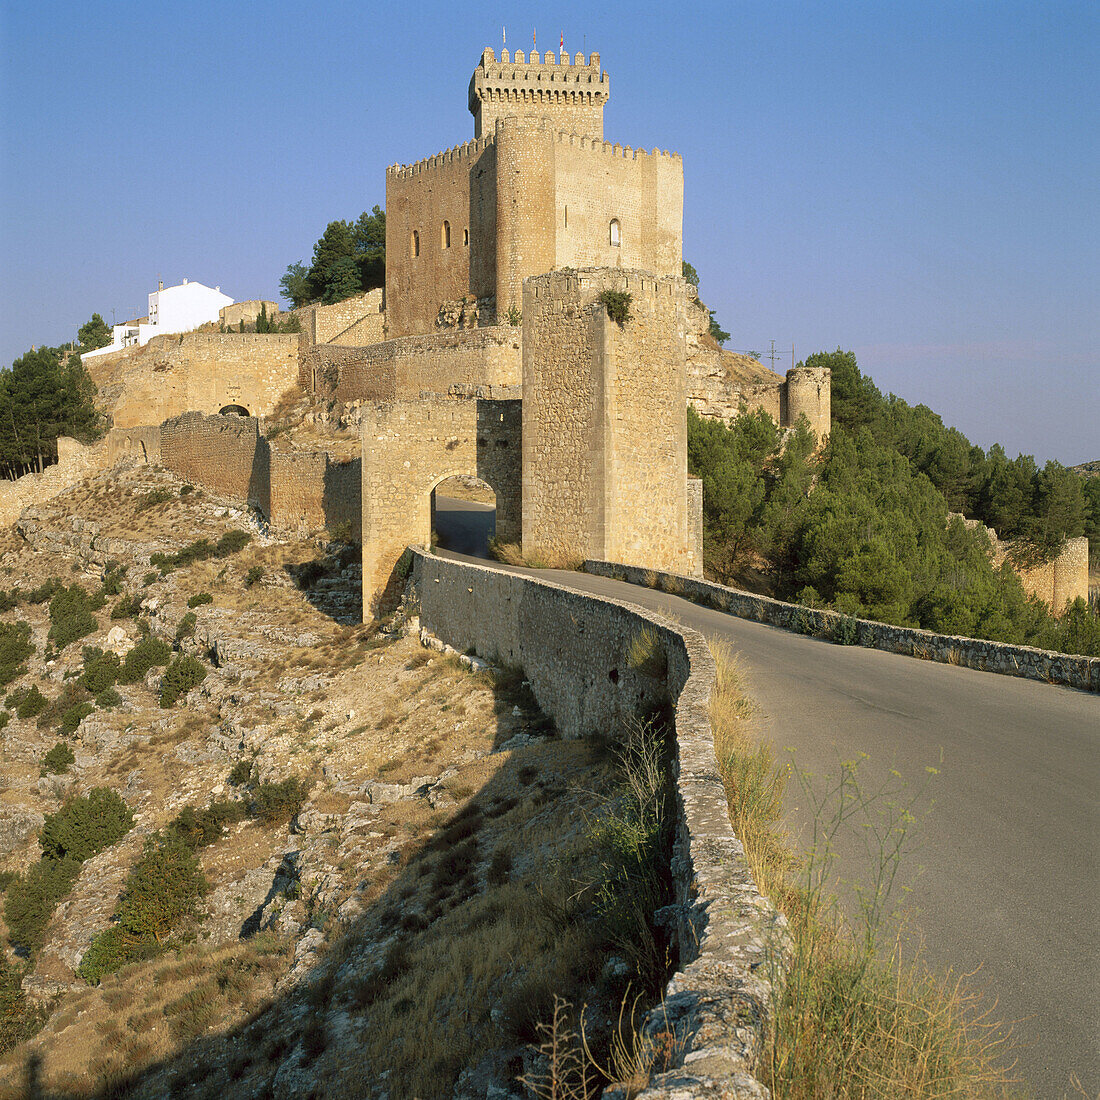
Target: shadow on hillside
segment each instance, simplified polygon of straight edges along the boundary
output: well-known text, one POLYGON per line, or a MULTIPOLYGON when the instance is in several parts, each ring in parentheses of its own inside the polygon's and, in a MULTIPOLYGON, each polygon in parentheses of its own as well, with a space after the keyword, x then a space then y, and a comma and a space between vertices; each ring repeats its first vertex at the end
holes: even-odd
POLYGON ((335 542, 329 544, 322 552, 307 562, 286 564, 283 569, 314 608, 331 619, 346 625, 361 622, 362 616, 361 546, 352 542, 335 542))
MULTIPOLYGON (((461 1095, 484 1096, 493 1083, 523 1091, 516 1078, 539 1069, 531 1058, 541 1037, 537 1024, 552 1015, 555 995, 590 1007, 588 1020, 606 1029, 640 989, 620 967, 606 965, 618 949, 597 909, 592 883, 593 821, 607 801, 611 765, 610 738, 562 741, 541 711, 519 672, 494 674, 493 751, 473 764, 489 772, 476 790, 452 783, 422 830, 409 827, 408 801, 378 802, 368 835, 389 838, 387 882, 365 877, 359 884, 365 910, 333 942, 298 985, 260 1006, 238 1025, 191 1041, 173 1056, 130 1074, 120 1067, 59 1092, 36 1083, 50 1068, 29 1060, 25 1096, 37 1100, 191 1098, 222 1100, 268 1097, 322 1098, 386 1096, 390 1098, 451 1096, 462 1071, 476 1069, 461 1095)), ((319 905, 309 913, 311 926, 324 928, 331 918, 319 905)), ((233 1002, 225 998, 215 1019, 231 1014, 233 1002)), ((666 941, 659 948, 666 962, 675 964, 666 941)), ((116 1050, 133 1041, 128 1030, 116 1050)), ((255 920, 241 937, 261 929, 255 920)), ((644 993, 659 993, 663 978, 644 993)), ((179 1026, 175 1016, 160 1026, 179 1026)))

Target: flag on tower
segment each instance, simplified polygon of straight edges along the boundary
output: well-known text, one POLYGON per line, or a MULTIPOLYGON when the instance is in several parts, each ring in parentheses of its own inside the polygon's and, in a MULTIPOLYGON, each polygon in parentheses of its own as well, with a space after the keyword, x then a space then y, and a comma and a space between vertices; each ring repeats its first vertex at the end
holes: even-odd
POLYGON ((560 38, 559 52, 564 52, 564 37, 562 31, 560 38))
POLYGON ((535 29, 533 29, 533 49, 537 51, 537 46, 536 33, 535 29))
POLYGON ((506 30, 504 26, 502 26, 502 42, 504 47, 506 48, 506 30))

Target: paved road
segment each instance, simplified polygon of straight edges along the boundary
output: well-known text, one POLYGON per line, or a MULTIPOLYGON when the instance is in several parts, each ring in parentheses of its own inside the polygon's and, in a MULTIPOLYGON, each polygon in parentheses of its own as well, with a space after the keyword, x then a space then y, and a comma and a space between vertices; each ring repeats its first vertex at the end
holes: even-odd
MULTIPOLYGON (((940 768, 932 789, 933 807, 920 826, 916 862, 925 867, 909 897, 930 964, 978 973, 975 980, 998 1000, 997 1016, 1014 1022, 1024 1044, 1017 1068, 1039 1098, 1076 1096, 1069 1079, 1075 1072, 1091 1097, 1100 1092, 1100 940, 1097 915, 1100 911, 1100 699, 1087 693, 854 647, 842 647, 725 615, 652 590, 577 573, 538 570, 536 575, 576 588, 658 609, 707 634, 726 638, 739 653, 751 694, 763 712, 762 730, 780 749, 793 748, 798 766, 819 776, 837 770, 837 763, 867 752, 864 774, 873 784, 894 769, 918 785, 928 765, 940 768)), ((444 523, 455 522, 472 541, 486 524, 485 507, 446 501, 444 523)), ((806 828, 805 802, 796 785, 789 793, 787 811, 792 830, 806 828)), ((856 868, 851 846, 845 846, 846 874, 856 868)))

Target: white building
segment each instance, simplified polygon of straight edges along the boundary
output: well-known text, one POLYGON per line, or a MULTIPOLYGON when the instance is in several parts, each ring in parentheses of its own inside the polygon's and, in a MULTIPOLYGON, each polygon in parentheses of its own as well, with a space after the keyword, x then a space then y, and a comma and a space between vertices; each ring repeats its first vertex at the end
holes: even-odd
POLYGON ((220 287, 213 288, 184 279, 182 284, 166 288, 160 283, 158 291, 148 294, 148 316, 138 321, 115 325, 112 330, 112 341, 108 346, 83 354, 82 360, 131 346, 144 346, 154 335, 187 333, 210 321, 218 321, 221 308, 234 304, 234 299, 220 292, 220 287))

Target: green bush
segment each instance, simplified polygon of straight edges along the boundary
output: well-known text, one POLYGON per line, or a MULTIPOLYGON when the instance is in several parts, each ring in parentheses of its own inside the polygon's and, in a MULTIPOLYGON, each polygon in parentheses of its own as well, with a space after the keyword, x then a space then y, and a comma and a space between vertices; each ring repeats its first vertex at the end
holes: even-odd
POLYGON ((132 618, 138 615, 141 609, 142 599, 140 595, 134 594, 133 596, 120 599, 112 609, 110 616, 111 620, 116 620, 132 618))
POLYGON ((209 592, 200 592, 190 597, 188 601, 188 608, 192 609, 199 606, 212 603, 214 598, 209 592))
POLYGON ((57 812, 46 817, 40 836, 44 859, 59 861, 68 858, 81 862, 110 846, 127 833, 133 824, 132 812, 117 792, 108 788, 92 788, 86 796, 70 799, 57 812))
POLYGON ((63 774, 67 772, 70 765, 75 763, 75 755, 71 747, 63 742, 57 742, 53 748, 46 753, 42 760, 42 765, 44 774, 50 773, 63 774))
POLYGON ((20 700, 18 704, 17 714, 20 719, 26 719, 37 716, 44 710, 48 702, 47 698, 42 694, 36 685, 32 685, 26 692, 20 694, 20 700))
POLYGON ((229 775, 227 780, 230 785, 238 786, 247 784, 251 778, 253 765, 251 760, 245 760, 241 759, 235 764, 229 775))
POLYGON ((178 646, 181 641, 187 637, 191 637, 194 633, 197 622, 197 618, 193 611, 188 611, 181 619, 178 625, 174 643, 178 646))
POLYGON ((121 594, 121 583, 126 574, 127 568, 112 560, 106 563, 102 585, 102 594, 107 597, 121 594))
POLYGON ((41 947, 44 932, 56 905, 70 890, 79 873, 81 863, 73 858, 55 859, 43 858, 20 877, 13 881, 6 892, 4 914, 11 942, 33 953, 41 947))
POLYGON ((175 568, 216 557, 226 557, 239 551, 251 541, 251 535, 247 532, 239 530, 231 530, 223 535, 215 545, 206 539, 195 540, 174 554, 154 553, 150 556, 150 564, 158 568, 163 575, 175 568))
POLYGON ((599 303, 603 305, 609 318, 621 327, 631 319, 630 307, 632 300, 632 295, 627 292, 607 289, 601 292, 598 298, 599 303))
POLYGON ((264 570, 262 566, 256 565, 249 568, 245 582, 245 586, 250 588, 261 581, 264 575, 264 570))
POLYGON ((244 803, 233 800, 212 801, 204 810, 196 811, 192 806, 185 807, 165 829, 165 839, 179 839, 193 850, 210 844, 221 838, 225 826, 244 820, 247 815, 247 809, 244 803))
POLYGON ((139 499, 136 510, 139 513, 160 504, 166 503, 175 499, 175 495, 165 488, 157 488, 142 495, 139 499))
POLYGON ((124 966, 157 955, 160 946, 155 942, 131 942, 121 928, 116 925, 95 936, 82 957, 78 972, 79 976, 91 985, 98 985, 102 978, 124 966))
POLYGON ((134 683, 142 680, 151 667, 166 665, 171 658, 172 650, 168 644, 150 635, 144 638, 129 651, 122 663, 118 677, 118 683, 134 683))
POLYGON ((251 807, 252 813, 267 824, 281 823, 292 818, 298 813, 308 794, 310 787, 309 783, 297 777, 292 777, 280 782, 267 782, 259 784, 253 792, 251 807))
POLYGON ((92 646, 85 646, 83 650, 84 668, 78 682, 92 694, 97 695, 114 686, 118 679, 121 661, 117 655, 92 646))
POLYGON ((31 631, 30 624, 23 622, 0 623, 0 686, 4 686, 25 672, 25 661, 36 652, 30 640, 31 631))
POLYGON ((80 638, 96 630, 98 625, 93 612, 104 606, 105 598, 101 595, 93 597, 79 583, 66 588, 62 588, 51 598, 49 608, 51 623, 48 640, 59 651, 80 638))
POLYGON ((0 951, 0 1057, 20 1043, 33 1036, 46 1018, 46 1010, 40 1007, 31 1007, 21 987, 21 977, 17 970, 9 963, 5 954, 0 951))
POLYGON ((96 709, 91 702, 82 702, 69 707, 62 715, 58 730, 59 734, 66 737, 71 736, 76 730, 85 717, 89 716, 96 709))
POLYGON ((39 714, 37 724, 39 728, 46 728, 59 725, 68 711, 79 704, 90 702, 90 696, 86 689, 77 680, 65 684, 61 691, 39 714))
POLYGON ((167 666, 162 681, 160 699, 160 707, 165 708, 173 706, 179 697, 198 685, 206 677, 207 671, 202 662, 190 655, 182 654, 176 656, 167 666))
POLYGON ((0 732, 6 727, 10 720, 10 712, 6 710, 0 710, 0 732))
POLYGON ((109 687, 96 696, 95 702, 98 707, 105 709, 117 706, 122 702, 122 698, 118 691, 113 687, 109 687))
POLYGON ((225 557, 240 551, 251 541, 251 535, 247 532, 235 529, 225 533, 219 540, 215 548, 215 557, 225 557))
POLYGON ((158 579, 160 575, 158 571, 153 570, 145 573, 142 580, 143 587, 147 587, 158 579))
POLYGON ((51 577, 41 585, 25 594, 26 602, 36 605, 45 602, 64 589, 63 583, 57 577, 51 577))

